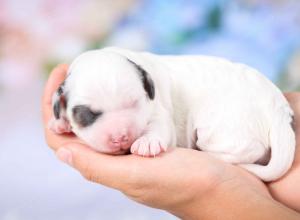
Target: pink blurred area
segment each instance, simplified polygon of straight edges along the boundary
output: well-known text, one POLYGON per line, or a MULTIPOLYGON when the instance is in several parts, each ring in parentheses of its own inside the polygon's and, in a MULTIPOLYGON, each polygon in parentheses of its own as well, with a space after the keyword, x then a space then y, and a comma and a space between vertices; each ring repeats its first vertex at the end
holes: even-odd
POLYGON ((98 0, 83 1, 77 0, 32 0, 28 1, 12 0, 0 0, 0 174, 1 178, 0 197, 0 220, 31 220, 35 219, 52 220, 69 220, 124 219, 132 219, 133 214, 138 219, 174 219, 171 215, 134 203, 117 191, 87 182, 76 172, 58 161, 45 142, 41 117, 41 98, 47 75, 54 64, 63 62, 68 63, 93 42, 98 41, 105 37, 124 14, 132 6, 133 0, 98 0))
POLYGON ((97 41, 107 35, 123 15, 133 2, 132 0, 116 1, 103 0, 101 1, 92 0, 88 1, 72 0, 33 0, 29 1, 9 0, 2 0, 0 3, 0 54, 0 85, 7 89, 19 89, 32 83, 40 78, 45 70, 45 65, 49 62, 68 62, 88 46, 90 42, 97 41))

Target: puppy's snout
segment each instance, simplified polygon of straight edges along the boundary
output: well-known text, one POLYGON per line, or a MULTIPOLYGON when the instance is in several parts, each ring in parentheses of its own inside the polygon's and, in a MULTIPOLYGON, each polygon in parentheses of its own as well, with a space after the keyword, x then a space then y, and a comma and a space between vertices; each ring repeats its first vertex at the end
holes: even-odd
POLYGON ((120 135, 112 137, 114 136, 112 136, 110 140, 110 143, 111 147, 116 148, 123 148, 121 149, 128 148, 130 145, 130 135, 128 134, 122 134, 120 135))
POLYGON ((111 140, 111 142, 116 144, 121 143, 127 143, 129 139, 128 135, 121 135, 117 137, 112 137, 111 140))

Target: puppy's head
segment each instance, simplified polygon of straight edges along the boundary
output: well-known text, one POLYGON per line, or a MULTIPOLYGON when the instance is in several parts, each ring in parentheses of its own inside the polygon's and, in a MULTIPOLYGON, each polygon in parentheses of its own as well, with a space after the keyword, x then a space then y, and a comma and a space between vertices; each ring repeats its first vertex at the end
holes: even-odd
POLYGON ((74 133, 94 149, 101 152, 113 154, 122 154, 128 151, 134 141, 145 132, 147 125, 151 119, 151 114, 154 105, 155 91, 153 82, 150 76, 141 66, 125 57, 112 52, 97 50, 87 52, 78 57, 70 66, 68 76, 65 81, 56 93, 54 103, 54 109, 55 117, 59 118, 61 113, 65 112, 65 117, 69 122, 74 133))

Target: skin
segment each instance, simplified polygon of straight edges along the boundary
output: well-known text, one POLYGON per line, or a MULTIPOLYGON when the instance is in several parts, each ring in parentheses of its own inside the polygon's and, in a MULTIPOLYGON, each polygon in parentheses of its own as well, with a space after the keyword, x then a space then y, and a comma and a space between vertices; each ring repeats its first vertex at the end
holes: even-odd
MULTIPOLYGON (((77 170, 88 180, 119 190, 131 199, 148 206, 165 210, 183 219, 284 219, 300 219, 300 214, 295 211, 300 211, 300 191, 297 185, 300 181, 300 151, 298 147, 292 169, 282 178, 274 182, 266 184, 248 172, 240 168, 216 159, 203 152, 189 149, 177 148, 169 148, 168 151, 153 158, 149 158, 132 155, 114 156, 102 154, 94 151, 88 147, 73 134, 58 135, 49 130, 47 125, 52 115, 51 96, 65 78, 68 66, 60 65, 52 71, 45 88, 42 104, 43 117, 45 134, 48 145, 53 149, 60 160, 68 164, 77 170)), ((300 101, 300 93, 290 93, 285 95, 295 112, 295 124, 297 143, 300 143, 300 101)))

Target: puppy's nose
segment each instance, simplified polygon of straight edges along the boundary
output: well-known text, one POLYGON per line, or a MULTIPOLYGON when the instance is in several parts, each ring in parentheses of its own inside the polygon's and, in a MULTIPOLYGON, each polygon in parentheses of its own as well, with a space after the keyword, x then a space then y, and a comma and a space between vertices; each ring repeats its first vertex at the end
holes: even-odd
POLYGON ((128 135, 121 135, 117 137, 112 137, 111 139, 111 143, 115 146, 121 147, 122 145, 126 145, 128 143, 129 139, 128 135))

